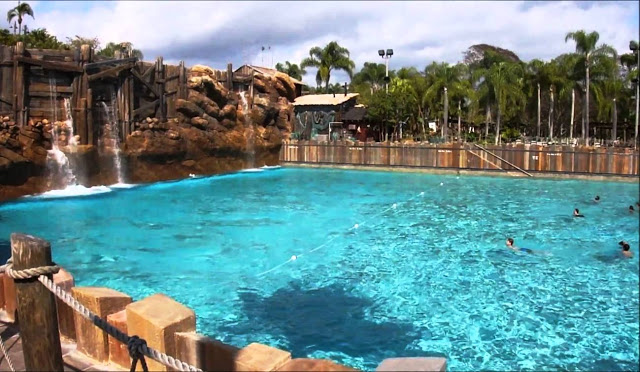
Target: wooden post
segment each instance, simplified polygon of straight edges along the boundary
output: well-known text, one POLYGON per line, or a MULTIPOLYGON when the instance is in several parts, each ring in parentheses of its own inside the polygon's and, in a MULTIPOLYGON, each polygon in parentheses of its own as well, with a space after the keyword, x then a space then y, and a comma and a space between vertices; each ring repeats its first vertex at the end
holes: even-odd
POLYGON ((229 63, 227 65, 227 89, 230 91, 234 90, 233 89, 233 72, 232 65, 233 64, 229 63))
POLYGON ((158 57, 156 61, 155 77, 156 89, 159 95, 159 104, 155 116, 157 118, 162 122, 166 121, 165 82, 164 66, 163 61, 163 57, 158 57))
POLYGON ((180 61, 179 68, 179 73, 178 94, 178 98, 181 99, 187 99, 188 94, 187 93, 187 78, 186 73, 185 62, 184 61, 180 61))
MULTIPOLYGON (((26 371, 63 371, 63 362, 59 335, 55 295, 35 278, 24 280, 15 280, 18 316, 26 371)), ((11 244, 14 270, 21 270, 52 265, 51 252, 51 247, 49 242, 29 235, 14 233, 11 236, 11 244)), ((53 275, 47 275, 50 280, 53 275)))
MULTIPOLYGON (((89 95, 91 92, 89 88, 88 76, 85 70, 79 81, 78 86, 78 120, 75 124, 77 129, 76 133, 80 134, 81 144, 93 144, 93 127, 91 109, 92 107, 87 105, 93 103, 89 102, 89 95)), ((91 63, 92 55, 92 50, 90 45, 85 44, 81 46, 80 53, 81 65, 86 65, 87 63, 91 63)))
POLYGON ((25 74, 25 64, 20 63, 17 58, 25 55, 25 47, 23 42, 17 42, 14 55, 14 91, 15 102, 14 111, 15 119, 18 126, 22 126, 26 123, 27 119, 25 116, 25 82, 26 79, 25 74))

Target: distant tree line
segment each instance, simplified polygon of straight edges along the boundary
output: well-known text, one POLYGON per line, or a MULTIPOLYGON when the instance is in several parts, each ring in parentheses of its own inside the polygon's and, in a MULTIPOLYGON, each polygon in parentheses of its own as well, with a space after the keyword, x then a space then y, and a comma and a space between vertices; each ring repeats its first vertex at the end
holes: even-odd
MULTIPOLYGON (((523 135, 544 138, 572 137, 586 140, 594 134, 591 124, 595 121, 611 125, 614 132, 619 123, 632 124, 635 120, 635 86, 638 76, 637 56, 632 53, 620 54, 610 46, 599 42, 599 33, 580 30, 566 34, 565 41, 575 44, 575 52, 560 55, 548 61, 536 59, 524 62, 512 51, 485 44, 471 46, 465 53, 463 62, 454 65, 444 62, 433 62, 420 71, 412 66, 389 71, 390 80, 388 94, 385 89, 385 64, 366 61, 358 72, 354 73, 355 65, 350 58, 348 50, 334 41, 323 48, 314 47, 299 66, 288 61, 278 69, 300 80, 308 67, 316 68, 316 88, 310 87, 312 93, 342 92, 342 85, 329 83, 331 72, 337 70, 345 71, 351 79, 349 90, 360 94, 360 102, 368 106, 368 119, 395 129, 403 122, 407 136, 429 137, 428 122, 436 122, 441 137, 455 136, 460 139, 490 141, 496 143, 517 139, 523 135), (477 129, 471 133, 460 129, 458 122, 477 129)), ((630 41, 630 47, 638 51, 638 41, 630 41)))
POLYGON ((78 36, 61 41, 55 36, 50 34, 45 28, 38 28, 30 31, 25 24, 23 28, 24 17, 28 15, 34 18, 34 13, 30 5, 25 2, 20 2, 17 6, 7 12, 7 21, 10 25, 12 21, 16 21, 12 32, 11 27, 8 29, 0 28, 0 44, 11 46, 20 41, 24 43, 26 48, 43 49, 58 49, 69 50, 78 48, 84 44, 91 45, 99 56, 110 57, 114 57, 116 51, 129 52, 131 56, 143 59, 143 53, 139 50, 134 48, 130 42, 122 42, 118 43, 112 42, 107 43, 103 48, 100 48, 100 41, 96 38, 89 38, 78 36))

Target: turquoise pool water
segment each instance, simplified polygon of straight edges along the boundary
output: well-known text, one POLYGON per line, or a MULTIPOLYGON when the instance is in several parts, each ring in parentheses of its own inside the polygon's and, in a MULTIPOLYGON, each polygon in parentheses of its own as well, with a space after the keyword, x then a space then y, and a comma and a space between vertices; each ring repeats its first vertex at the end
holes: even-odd
POLYGON ((198 331, 239 347, 255 341, 290 350, 295 357, 328 358, 353 367, 373 369, 386 357, 446 355, 450 370, 560 370, 637 370, 639 365, 639 305, 638 214, 630 215, 626 208, 639 198, 638 184, 366 172, 331 170, 280 169, 258 173, 232 175, 150 185, 81 198, 24 201, 0 206, 0 238, 5 260, 9 234, 18 230, 51 240, 55 260, 73 273, 78 285, 113 287, 139 299, 161 291, 196 310, 198 331), (534 255, 510 252, 503 246, 506 235, 514 237, 517 245, 544 252, 534 255), (622 259, 616 242, 629 240, 635 258, 622 259), (574 220, 570 213, 577 206, 587 218, 574 220), (603 199, 599 205, 590 201, 596 193, 603 199))

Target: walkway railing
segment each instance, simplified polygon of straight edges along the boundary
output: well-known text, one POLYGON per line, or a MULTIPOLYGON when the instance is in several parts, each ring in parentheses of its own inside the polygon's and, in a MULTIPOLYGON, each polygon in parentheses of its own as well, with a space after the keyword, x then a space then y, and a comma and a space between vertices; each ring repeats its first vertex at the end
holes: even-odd
MULTIPOLYGON (((58 330, 57 313, 55 298, 57 297, 96 326, 117 340, 126 345, 132 360, 131 371, 135 371, 139 360, 144 371, 149 371, 144 356, 149 357, 166 366, 179 371, 202 371, 197 368, 148 346, 145 340, 135 336, 129 336, 92 312, 79 302, 69 293, 65 291, 53 282, 52 276, 61 269, 51 261, 51 247, 47 241, 29 235, 14 233, 11 237, 12 257, 8 260, 6 265, 0 266, 0 273, 4 272, 15 281, 16 289, 18 318, 23 345, 25 364, 27 371, 63 371, 62 354, 58 330)), ((13 371, 13 366, 0 338, 0 345, 13 371)))

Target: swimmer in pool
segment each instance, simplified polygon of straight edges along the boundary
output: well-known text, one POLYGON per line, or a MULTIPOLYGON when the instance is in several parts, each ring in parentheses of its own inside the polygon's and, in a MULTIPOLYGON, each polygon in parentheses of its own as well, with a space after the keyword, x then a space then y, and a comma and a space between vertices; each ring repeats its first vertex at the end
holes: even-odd
POLYGON ((635 210, 633 206, 631 204, 628 209, 629 211, 629 213, 634 213, 635 210))
POLYGON ((573 213, 573 217, 584 217, 584 215, 580 214, 580 213, 579 209, 575 208, 573 213))
POLYGON ((630 250, 630 245, 627 243, 623 241, 619 243, 622 247, 622 253, 625 257, 629 258, 633 257, 633 253, 630 250))
POLYGON ((507 238, 506 243, 507 248, 511 249, 515 251, 521 251, 523 252, 532 254, 534 252, 530 249, 526 248, 521 248, 514 245, 514 240, 511 238, 507 238))
POLYGON ((597 194, 594 199, 595 204, 596 203, 599 203, 600 202, 600 198, 597 194))

